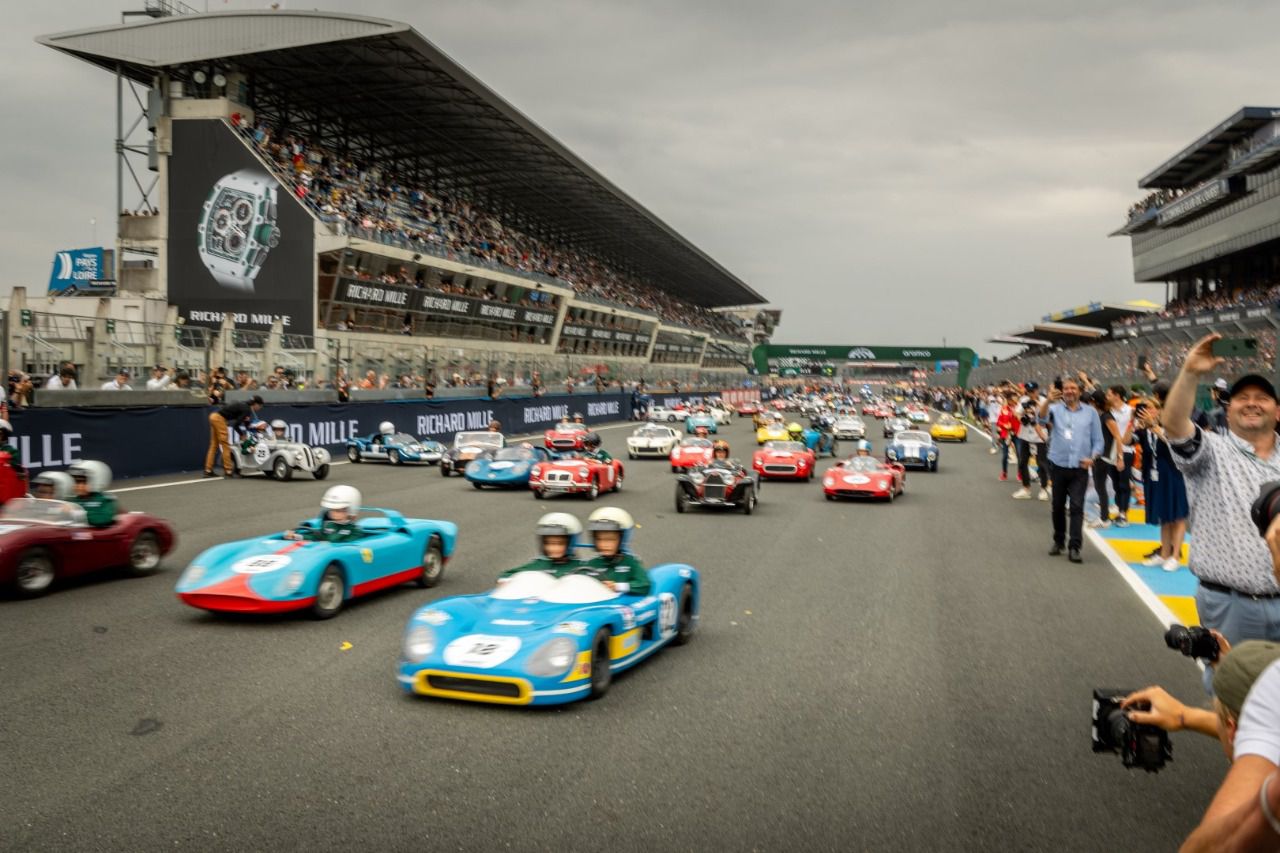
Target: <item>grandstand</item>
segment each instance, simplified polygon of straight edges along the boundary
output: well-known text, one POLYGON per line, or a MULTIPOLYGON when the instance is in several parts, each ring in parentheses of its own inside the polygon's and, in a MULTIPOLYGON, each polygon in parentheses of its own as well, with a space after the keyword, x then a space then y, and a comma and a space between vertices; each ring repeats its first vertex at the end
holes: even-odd
MULTIPOLYGON (((43 36, 39 43, 121 75, 128 85, 142 88, 158 202, 139 213, 121 211, 118 249, 154 259, 121 270, 118 302, 76 322, 139 323, 153 328, 143 338, 183 340, 209 364, 284 358, 302 376, 350 372, 501 374, 555 381, 591 374, 693 383, 735 381, 745 376, 752 345, 769 339, 781 312, 760 310, 763 297, 610 182, 406 24, 354 15, 298 11, 242 11, 200 14, 178 4, 160 4, 149 21, 43 36), (245 225, 230 215, 243 209, 245 225)), ((22 324, 12 318, 29 310, 23 293, 10 310, 10 361, 34 370, 69 359, 102 376, 119 367, 139 368, 162 357, 157 345, 105 345, 100 334, 91 353, 41 313, 22 324)))

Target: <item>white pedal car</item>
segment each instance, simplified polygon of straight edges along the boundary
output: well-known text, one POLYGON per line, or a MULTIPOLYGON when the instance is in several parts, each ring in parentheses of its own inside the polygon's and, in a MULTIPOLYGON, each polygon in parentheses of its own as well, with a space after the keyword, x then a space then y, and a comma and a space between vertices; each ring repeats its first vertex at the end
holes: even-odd
POLYGON ((269 437, 257 438, 248 448, 237 445, 233 456, 241 473, 259 471, 268 477, 280 480, 290 480, 295 470, 308 472, 317 480, 326 479, 330 469, 330 454, 326 449, 269 437))

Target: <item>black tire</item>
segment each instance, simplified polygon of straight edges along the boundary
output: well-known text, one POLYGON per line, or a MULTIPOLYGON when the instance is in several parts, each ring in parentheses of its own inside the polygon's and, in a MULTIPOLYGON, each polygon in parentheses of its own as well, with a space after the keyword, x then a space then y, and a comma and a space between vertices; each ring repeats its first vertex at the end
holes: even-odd
POLYGON ((682 484, 676 483, 675 506, 676 512, 682 514, 687 511, 688 503, 688 499, 682 484))
POLYGON ((829 501, 833 501, 835 500, 835 496, 831 494, 828 494, 824 493, 825 498, 829 501))
POLYGON ((482 490, 483 486, 480 482, 472 481, 471 484, 475 490, 482 490))
POLYGON ((544 498, 545 494, 544 490, 536 488, 532 489, 532 494, 535 500, 541 500, 544 498))
POLYGON ((587 699, 594 700, 601 698, 608 692, 612 679, 611 660, 609 651, 611 634, 608 628, 600 628, 592 639, 590 669, 590 689, 587 699))
POLYGON ((311 615, 317 619, 328 619, 338 614, 342 608, 345 599, 346 585, 342 570, 336 563, 330 563, 323 571, 317 586, 316 599, 311 609, 311 615))
POLYGON ((360 453, 357 447, 353 446, 348 446, 347 451, 347 456, 349 461, 357 464, 362 461, 360 453))
POLYGON ((756 495, 754 487, 747 487, 746 493, 741 501, 741 506, 742 510, 745 515, 752 515, 754 511, 756 500, 756 495))
POLYGON ((674 465, 671 465, 671 472, 674 473, 678 473, 678 466, 674 465))
POLYGON ((693 612, 693 597, 691 585, 686 583, 682 588, 678 604, 679 607, 676 626, 676 632, 671 641, 672 645, 678 646, 687 644, 692 637, 696 624, 693 612))
POLYGON ((667 419, 668 424, 669 423, 673 423, 677 421, 677 417, 673 415, 669 415, 667 419))
POLYGON ((632 452, 631 453, 630 450, 628 455, 630 460, 635 460, 637 457, 636 453, 632 452))
POLYGON ((388 460, 391 465, 401 465, 401 460, 400 455, 398 451, 393 449, 388 452, 388 460))
POLYGON ((130 546, 128 568, 129 575, 142 576, 152 573, 159 567, 162 555, 158 537, 152 530, 144 530, 136 536, 130 546))
POLYGON ((619 474, 616 479, 612 488, 611 491, 615 493, 621 491, 623 486, 623 482, 624 478, 622 474, 619 474))
POLYGON ((451 468, 442 461, 440 464, 440 472, 442 477, 448 478, 451 474, 451 468))
POLYGON ((441 544, 438 539, 432 537, 429 542, 423 558, 423 571, 416 581, 417 586, 421 588, 430 588, 438 585, 443 577, 444 569, 444 561, 441 544))
POLYGON ((292 477, 292 468, 283 456, 277 456, 275 460, 272 464, 272 474, 275 479, 282 481, 289 481, 292 477))
POLYGON ((599 483, 598 479, 594 478, 590 482, 590 487, 586 493, 587 499, 594 502, 598 497, 600 493, 599 483))
POLYGON ((316 468, 313 473, 314 480, 325 480, 330 472, 330 465, 327 463, 316 468))
POLYGON ((43 549, 38 548, 29 550, 21 555, 16 566, 14 584, 18 594, 24 597, 35 597, 45 594, 52 586, 56 578, 56 570, 51 555, 43 549))

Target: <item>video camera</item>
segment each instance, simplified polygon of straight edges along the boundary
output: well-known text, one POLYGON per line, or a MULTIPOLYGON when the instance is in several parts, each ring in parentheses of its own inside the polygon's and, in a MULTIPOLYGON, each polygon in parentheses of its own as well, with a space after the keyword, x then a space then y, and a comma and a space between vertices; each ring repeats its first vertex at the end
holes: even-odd
MULTIPOLYGON (((1092 747, 1094 752, 1112 752, 1121 754, 1123 766, 1128 769, 1140 768, 1148 772, 1158 772, 1172 757, 1172 745, 1166 731, 1152 725, 1135 723, 1129 717, 1126 709, 1121 708, 1121 702, 1131 691, 1098 688, 1093 691, 1092 732, 1092 747)), ((1132 710, 1149 710, 1149 704, 1141 703, 1132 706, 1132 710)))
POLYGON ((1252 505, 1250 511, 1251 517, 1261 536, 1265 536, 1271 523, 1280 511, 1280 481, 1272 481, 1263 484, 1260 488, 1259 495, 1252 505))
POLYGON ((1200 626, 1188 627, 1177 624, 1169 626, 1164 636, 1165 641, 1169 648, 1173 649, 1190 658, 1203 659, 1211 663, 1216 663, 1221 651, 1219 643, 1209 630, 1200 626))

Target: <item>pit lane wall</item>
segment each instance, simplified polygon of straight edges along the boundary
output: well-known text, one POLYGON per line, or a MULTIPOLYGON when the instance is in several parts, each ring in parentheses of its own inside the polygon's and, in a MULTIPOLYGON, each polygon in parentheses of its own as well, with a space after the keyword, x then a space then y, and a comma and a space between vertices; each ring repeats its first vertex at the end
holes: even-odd
MULTIPOLYGON (((209 441, 211 407, 152 407, 124 408, 32 408, 10 412, 18 448, 32 475, 47 470, 61 470, 77 460, 94 459, 108 463, 116 479, 201 470, 209 441)), ((498 419, 508 435, 539 433, 566 416, 580 411, 589 425, 623 421, 632 417, 630 393, 557 395, 504 399, 404 400, 334 404, 266 404, 258 415, 265 420, 281 419, 288 423, 290 439, 325 447, 342 458, 348 438, 373 434, 381 421, 391 421, 401 431, 448 442, 458 430, 484 430, 491 420, 498 419)), ((733 403, 759 391, 736 389, 730 392, 695 391, 652 395, 653 402, 669 406, 678 401, 700 402, 705 396, 720 394, 733 403)))

